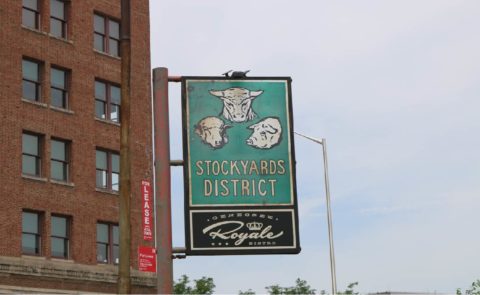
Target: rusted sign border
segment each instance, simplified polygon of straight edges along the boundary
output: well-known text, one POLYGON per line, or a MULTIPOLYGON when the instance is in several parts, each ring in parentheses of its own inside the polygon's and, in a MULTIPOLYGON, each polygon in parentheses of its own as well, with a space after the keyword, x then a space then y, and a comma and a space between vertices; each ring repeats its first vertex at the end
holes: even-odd
MULTIPOLYGON (((263 207, 263 204, 251 204, 247 203, 233 204, 210 204, 206 205, 202 204, 193 204, 192 185, 191 181, 192 177, 190 168, 192 163, 191 162, 190 154, 191 152, 189 142, 190 144, 190 132, 188 132, 188 126, 190 126, 190 119, 189 115, 190 113, 188 99, 188 95, 185 91, 185 107, 184 112, 186 115, 186 130, 186 145, 184 145, 188 156, 183 159, 187 159, 186 164, 188 167, 186 180, 188 178, 188 202, 191 207, 202 207, 206 206, 211 207, 222 207, 226 206, 239 207, 248 206, 263 207)), ((285 84, 285 95, 286 93, 285 101, 288 123, 287 121, 288 147, 288 159, 290 167, 294 167, 294 161, 292 149, 293 143, 293 135, 291 125, 291 107, 289 106, 291 102, 290 89, 290 80, 280 79, 268 79, 257 79, 261 82, 277 82, 285 84)), ((289 196, 289 202, 287 203, 269 204, 269 206, 277 206, 294 205, 294 170, 290 168, 289 172, 290 191, 288 192, 289 196)), ((225 79, 220 81, 245 82, 254 82, 254 80, 249 78, 247 79, 225 79)), ((194 79, 198 82, 206 82, 219 81, 219 79, 214 80, 210 79, 194 79)), ((188 79, 183 87, 188 88, 188 79)))
POLYGON ((301 251, 300 244, 298 214, 296 176, 296 166, 294 136, 294 127, 292 101, 291 77, 250 77, 239 79, 234 79, 225 77, 205 76, 182 76, 181 81, 182 113, 182 130, 183 152, 184 166, 183 164, 184 184, 184 204, 186 255, 221 255, 268 254, 297 254, 301 251), (188 142, 189 130, 187 108, 187 81, 220 81, 225 82, 230 81, 234 82, 249 81, 267 81, 271 80, 278 81, 285 81, 287 86, 287 107, 289 123, 288 126, 288 134, 290 142, 290 164, 293 199, 293 204, 285 205, 280 204, 266 205, 259 204, 237 205, 196 205, 193 207, 190 202, 190 185, 191 181, 190 176, 190 159, 188 142), (294 228, 293 230, 296 248, 273 248, 257 249, 235 250, 192 250, 191 231, 191 223, 190 212, 203 210, 212 211, 213 209, 221 211, 257 210, 270 211, 275 211, 281 209, 293 209, 294 215, 294 228))

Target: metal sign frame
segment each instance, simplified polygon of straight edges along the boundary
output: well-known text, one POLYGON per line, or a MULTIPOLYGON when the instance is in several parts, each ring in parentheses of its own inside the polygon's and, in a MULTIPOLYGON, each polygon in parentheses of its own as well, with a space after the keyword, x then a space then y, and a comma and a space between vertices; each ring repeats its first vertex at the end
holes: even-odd
MULTIPOLYGON (((184 189, 185 229, 186 255, 268 254, 296 254, 300 252, 298 220, 294 136, 293 138, 293 123, 291 81, 291 77, 250 77, 239 79, 224 77, 181 76, 182 89, 182 124, 184 171, 184 189), (192 193, 192 158, 190 153, 191 141, 189 137, 191 133, 188 86, 189 82, 194 83, 218 83, 222 85, 229 83, 236 85, 262 83, 284 83, 285 107, 285 117, 288 121, 283 125, 289 131, 279 134, 284 137, 276 141, 287 140, 289 163, 285 164, 284 171, 289 170, 288 197, 286 193, 271 203, 264 201, 260 203, 245 203, 245 201, 236 203, 208 203, 194 204, 192 193), (208 243, 197 238, 198 234, 198 229, 196 225, 201 223, 210 228, 216 226, 212 222, 217 219, 222 220, 222 224, 230 223, 230 230, 234 232, 235 225, 245 224, 243 235, 247 237, 238 245, 232 245, 227 242, 221 245, 221 238, 215 240, 219 235, 226 234, 225 229, 213 230, 209 233, 213 240, 208 243), (275 231, 277 225, 282 228, 281 233, 275 231), (255 239, 263 240, 257 243, 255 239), (277 240, 276 235, 282 236, 277 240)), ((272 182, 270 192, 263 186, 265 194, 275 194, 274 186, 272 182)), ((216 149, 215 143, 210 142, 212 150, 216 149)), ((266 145, 279 144, 273 140, 266 145)), ((251 107, 260 103, 252 102, 251 107)), ((260 182, 257 188, 260 192, 260 182)), ((241 233, 232 233, 233 236, 241 233)))

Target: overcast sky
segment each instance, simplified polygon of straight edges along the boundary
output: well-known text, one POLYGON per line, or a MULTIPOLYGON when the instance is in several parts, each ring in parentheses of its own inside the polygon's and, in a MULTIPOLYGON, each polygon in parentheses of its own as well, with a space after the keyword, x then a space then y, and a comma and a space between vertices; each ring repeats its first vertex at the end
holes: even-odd
MULTIPOLYGON (((171 75, 219 75, 228 70, 251 70, 249 76, 291 76, 295 130, 314 137, 327 138, 330 174, 338 290, 344 290, 348 283, 358 281, 360 292, 398 291, 454 292, 456 288, 464 288, 480 277, 480 118, 480 1, 429 0, 327 1, 246 0, 240 1, 202 0, 150 0, 152 67, 168 67, 171 75)), ((295 137, 302 252, 298 255, 193 257, 174 261, 175 278, 186 273, 192 280, 205 276, 214 278, 217 293, 234 293, 251 288, 259 293, 265 293, 265 286, 276 284, 292 286, 296 278, 304 279, 317 290, 330 290, 329 254, 321 150, 320 145, 295 137)), ((174 167, 173 180, 173 246, 184 246, 182 171, 174 167)), ((181 127, 180 84, 170 86, 172 159, 181 159, 181 127)))

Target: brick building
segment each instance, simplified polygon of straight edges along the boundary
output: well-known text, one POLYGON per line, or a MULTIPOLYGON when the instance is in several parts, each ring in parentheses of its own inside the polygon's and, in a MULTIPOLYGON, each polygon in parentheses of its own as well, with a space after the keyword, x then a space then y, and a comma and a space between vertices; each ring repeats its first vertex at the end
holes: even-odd
MULTIPOLYGON (((116 292, 118 253, 118 226, 119 204, 118 197, 120 136, 119 111, 121 107, 120 88, 120 0, 1 0, 0 6, 0 293, 12 291, 25 292, 116 292)), ((155 293, 155 278, 153 274, 138 271, 137 250, 140 245, 153 246, 152 242, 143 241, 142 228, 141 180, 152 181, 152 162, 149 18, 148 0, 131 1, 132 80, 131 84, 132 218, 132 291, 143 293, 155 293)))

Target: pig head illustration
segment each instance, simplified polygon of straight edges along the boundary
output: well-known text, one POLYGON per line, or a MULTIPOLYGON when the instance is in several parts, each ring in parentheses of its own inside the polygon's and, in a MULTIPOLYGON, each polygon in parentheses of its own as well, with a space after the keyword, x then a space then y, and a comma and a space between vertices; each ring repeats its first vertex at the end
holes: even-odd
POLYGON ((281 140, 282 130, 280 122, 278 118, 270 117, 255 124, 248 127, 248 128, 254 130, 250 137, 246 140, 246 144, 256 148, 263 149, 269 149, 279 144, 281 140))

